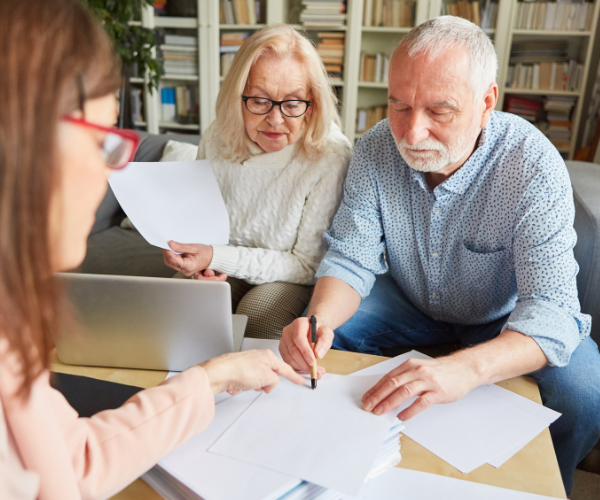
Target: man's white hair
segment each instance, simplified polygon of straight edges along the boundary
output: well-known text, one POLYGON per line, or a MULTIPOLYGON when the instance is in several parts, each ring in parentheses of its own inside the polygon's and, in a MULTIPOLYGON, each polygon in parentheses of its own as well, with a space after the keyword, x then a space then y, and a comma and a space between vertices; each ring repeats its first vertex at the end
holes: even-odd
POLYGON ((453 16, 441 16, 424 22, 409 32, 399 45, 397 49, 404 48, 410 57, 428 54, 433 57, 437 57, 445 50, 459 46, 465 47, 468 51, 470 62, 470 84, 476 99, 483 98, 492 83, 496 82, 498 66, 498 59, 492 42, 482 29, 473 23, 465 19, 453 16))

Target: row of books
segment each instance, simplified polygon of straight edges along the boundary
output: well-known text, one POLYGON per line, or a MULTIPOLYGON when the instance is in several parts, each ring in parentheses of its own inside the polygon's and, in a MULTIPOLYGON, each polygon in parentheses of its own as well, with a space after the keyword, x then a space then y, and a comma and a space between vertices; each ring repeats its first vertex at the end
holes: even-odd
POLYGON ((193 36, 183 35, 166 34, 163 39, 164 43, 159 46, 159 58, 162 62, 164 73, 171 75, 198 75, 198 45, 197 37, 193 36))
POLYGON ((390 56, 383 53, 378 53, 374 55, 361 52, 359 75, 359 81, 368 82, 388 83, 388 75, 390 56))
POLYGON ((576 91, 581 87, 584 68, 582 64, 578 64, 574 59, 562 62, 546 62, 530 64, 523 64, 509 65, 506 86, 510 88, 541 90, 553 90, 576 91))
POLYGON ((266 22, 266 0, 220 0, 219 4, 220 24, 240 24, 244 25, 263 24, 266 22))
POLYGON ((344 28, 346 21, 346 0, 328 0, 324 1, 316 0, 303 0, 302 5, 303 9, 300 15, 300 21, 305 29, 336 28, 344 28))
POLYGON ((343 64, 345 45, 345 34, 342 32, 319 32, 317 35, 317 49, 329 77, 333 79, 343 79, 343 64))
POLYGON ((182 85, 174 87, 163 87, 161 90, 161 97, 162 119, 167 122, 176 122, 180 124, 199 124, 199 112, 198 91, 197 86, 190 85, 186 86, 182 85))
POLYGON ((572 111, 575 105, 576 97, 555 96, 545 97, 543 103, 543 108, 546 114, 546 120, 540 128, 548 138, 559 151, 569 151, 571 144, 572 124, 571 117, 572 111))
POLYGON ((529 98, 517 97, 512 95, 508 95, 505 100, 505 105, 504 110, 511 113, 516 114, 534 124, 539 130, 543 132, 557 149, 562 152, 569 151, 571 144, 571 135, 572 125, 571 116, 576 101, 576 97, 560 96, 550 96, 542 98, 534 97, 529 98))
POLYGON ((562 0, 553 2, 527 2, 521 1, 517 2, 517 11, 515 28, 520 29, 568 30, 566 31, 590 30, 593 21, 594 3, 583 1, 562 0))
POLYGON ((380 121, 388 117, 388 105, 383 105, 366 108, 357 108, 356 133, 362 134, 371 128, 380 121))
POLYGON ((414 24, 415 8, 415 2, 411 0, 365 0, 363 16, 363 26, 388 27, 412 27, 414 24))
POLYGON ((463 18, 468 20, 479 26, 483 29, 493 29, 496 25, 498 10, 498 1, 486 0, 481 3, 477 0, 472 1, 462 0, 456 1, 445 1, 442 5, 442 10, 441 15, 450 15, 463 18))
POLYGON ((154 0, 153 6, 155 15, 162 16, 166 15, 166 6, 167 0, 154 0))
POLYGON ((249 32, 221 32, 220 49, 220 75, 223 77, 227 76, 235 55, 243 43, 252 34, 249 32))

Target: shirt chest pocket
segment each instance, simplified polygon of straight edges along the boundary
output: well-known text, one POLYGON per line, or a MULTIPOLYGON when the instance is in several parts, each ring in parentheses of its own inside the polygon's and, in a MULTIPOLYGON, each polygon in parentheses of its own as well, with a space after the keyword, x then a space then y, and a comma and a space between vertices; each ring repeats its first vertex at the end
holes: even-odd
POLYGON ((489 296, 495 296, 495 300, 508 298, 506 297, 499 298, 498 294, 503 295, 502 291, 512 291, 512 283, 514 279, 514 272, 511 260, 511 252, 504 248, 490 252, 479 252, 467 247, 466 243, 462 242, 458 246, 458 264, 454 271, 458 273, 461 291, 469 295, 473 294, 474 299, 481 301, 483 297, 476 297, 478 293, 482 292, 489 296))
POLYGON ((478 252, 468 248, 463 241, 458 246, 456 274, 457 291, 467 302, 473 310, 471 312, 476 316, 488 316, 496 313, 510 302, 516 289, 513 265, 511 259, 511 252, 505 248, 491 252, 478 252))
POLYGON ((505 273, 510 273, 512 268, 510 261, 510 252, 505 249, 500 249, 492 252, 484 251, 476 251, 470 248, 462 241, 458 246, 458 265, 456 269, 461 276, 461 280, 464 285, 480 289, 485 289, 497 283, 505 273))

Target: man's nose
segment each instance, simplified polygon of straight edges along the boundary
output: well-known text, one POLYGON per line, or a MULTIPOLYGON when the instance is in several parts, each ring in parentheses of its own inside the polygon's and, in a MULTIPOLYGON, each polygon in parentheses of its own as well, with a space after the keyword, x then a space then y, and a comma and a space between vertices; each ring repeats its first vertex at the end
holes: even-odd
POLYGON ((404 136, 406 143, 411 146, 429 137, 428 120, 424 113, 416 112, 412 112, 408 121, 404 136))

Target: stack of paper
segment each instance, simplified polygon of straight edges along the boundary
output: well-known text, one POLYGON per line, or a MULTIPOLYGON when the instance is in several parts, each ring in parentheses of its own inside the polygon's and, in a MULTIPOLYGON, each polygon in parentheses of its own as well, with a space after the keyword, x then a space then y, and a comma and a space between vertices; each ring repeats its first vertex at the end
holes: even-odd
MULTIPOLYGON (((400 431, 463 472, 469 472, 486 463, 499 467, 561 415, 495 385, 479 387, 455 403, 431 407, 403 425, 395 416, 415 400, 408 400, 398 408, 380 417, 362 410, 361 396, 384 375, 411 358, 428 359, 426 355, 413 351, 347 376, 326 374, 316 391, 311 391, 307 385, 297 386, 283 379, 270 395, 243 393, 237 396, 219 398, 214 420, 206 430, 159 462, 160 463, 143 478, 166 499, 225 500, 244 498, 250 500, 337 500, 355 498, 378 498, 367 493, 380 488, 363 486, 367 481, 400 462, 400 431)), ((278 341, 245 339, 241 349, 269 348, 278 355, 278 341)))
POLYGON ((244 393, 224 400, 216 406, 215 418, 208 428, 159 462, 157 466, 144 476, 144 480, 168 500, 185 499, 223 500, 244 498, 250 500, 288 498, 308 500, 341 499, 346 493, 357 494, 366 478, 373 477, 400 462, 400 432, 403 427, 393 414, 382 419, 361 410, 357 398, 378 376, 357 377, 354 381, 344 376, 327 375, 328 383, 313 391, 307 386, 296 386, 284 380, 269 396, 244 393), (301 414, 301 406, 311 406, 305 402, 318 396, 332 407, 338 407, 335 411, 317 412, 312 404, 313 415, 301 414), (354 427, 355 433, 347 432, 354 427))

